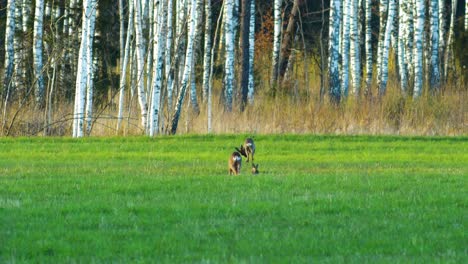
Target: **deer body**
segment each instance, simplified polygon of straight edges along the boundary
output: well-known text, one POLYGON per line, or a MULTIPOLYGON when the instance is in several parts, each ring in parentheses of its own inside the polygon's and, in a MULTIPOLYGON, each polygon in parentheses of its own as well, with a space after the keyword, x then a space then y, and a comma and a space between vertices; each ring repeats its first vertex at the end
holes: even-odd
POLYGON ((229 174, 232 175, 232 174, 236 175, 240 174, 241 165, 242 161, 241 154, 238 152, 233 152, 230 156, 228 163, 229 174))
POLYGON ((240 149, 236 148, 237 151, 245 157, 247 158, 246 162, 249 162, 249 158, 251 158, 252 162, 254 161, 255 145, 254 142, 252 138, 247 138, 244 142, 244 144, 240 146, 240 149))

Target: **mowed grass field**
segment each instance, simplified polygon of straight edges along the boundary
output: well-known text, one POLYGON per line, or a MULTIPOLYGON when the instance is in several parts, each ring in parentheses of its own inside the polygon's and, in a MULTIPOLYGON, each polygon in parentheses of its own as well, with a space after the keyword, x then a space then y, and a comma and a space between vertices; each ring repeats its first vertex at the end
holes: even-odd
POLYGON ((258 135, 254 137, 257 147, 255 162, 259 164, 260 175, 250 175, 250 165, 243 162, 242 175, 228 176, 227 160, 232 151, 242 143, 244 136, 225 135, 167 137, 91 138, 80 139, 60 138, 0 138, 0 263, 101 263, 349 263, 468 263, 468 137, 417 137, 258 135))

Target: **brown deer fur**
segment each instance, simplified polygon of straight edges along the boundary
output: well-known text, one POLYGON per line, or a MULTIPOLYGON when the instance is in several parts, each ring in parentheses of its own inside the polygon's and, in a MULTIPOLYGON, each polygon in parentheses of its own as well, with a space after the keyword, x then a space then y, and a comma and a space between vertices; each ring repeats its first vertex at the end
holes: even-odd
POLYGON ((241 165, 242 161, 241 154, 238 152, 233 152, 230 156, 228 162, 228 166, 229 174, 232 175, 232 174, 236 175, 240 174, 241 165))
POLYGON ((253 139, 249 138, 247 138, 244 142, 244 144, 240 146, 240 149, 236 148, 235 149, 241 154, 248 159, 245 161, 248 162, 250 157, 253 163, 255 150, 255 145, 253 139))

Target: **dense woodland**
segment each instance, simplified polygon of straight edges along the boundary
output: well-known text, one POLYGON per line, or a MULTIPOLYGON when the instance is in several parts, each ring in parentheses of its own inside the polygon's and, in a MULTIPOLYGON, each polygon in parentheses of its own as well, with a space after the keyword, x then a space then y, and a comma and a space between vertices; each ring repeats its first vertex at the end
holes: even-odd
POLYGON ((468 0, 271 0, 162 0, 110 0, 0 0, 0 135, 66 135, 76 137, 88 135, 109 135, 199 133, 363 133, 466 134, 468 62, 468 0))

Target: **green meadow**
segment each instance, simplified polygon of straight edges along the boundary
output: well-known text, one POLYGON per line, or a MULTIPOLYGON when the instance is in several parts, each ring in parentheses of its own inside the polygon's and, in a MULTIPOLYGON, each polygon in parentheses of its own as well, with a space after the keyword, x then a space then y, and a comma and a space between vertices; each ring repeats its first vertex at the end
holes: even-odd
POLYGON ((243 163, 241 176, 229 176, 227 166, 228 155, 243 142, 244 135, 186 135, 186 136, 91 138, 78 139, 64 138, 0 138, 0 263, 271 263, 468 263, 468 137, 331 136, 297 135, 254 135, 257 148, 254 161, 259 164, 260 175, 250 175, 250 164, 243 163))

